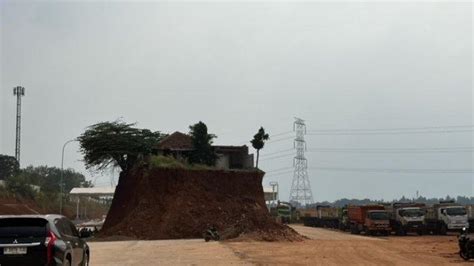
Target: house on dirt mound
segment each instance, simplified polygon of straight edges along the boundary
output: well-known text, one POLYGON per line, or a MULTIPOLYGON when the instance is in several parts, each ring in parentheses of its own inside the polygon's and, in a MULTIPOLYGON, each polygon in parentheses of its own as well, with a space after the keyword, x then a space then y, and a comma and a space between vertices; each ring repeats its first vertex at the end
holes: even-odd
MULTIPOLYGON (((215 167, 219 169, 250 169, 254 168, 254 159, 253 154, 249 154, 249 150, 246 145, 240 146, 230 146, 214 145, 213 147, 218 157, 215 167)), ((158 155, 172 156, 179 159, 184 158, 194 149, 191 136, 180 132, 175 132, 161 140, 155 147, 155 153, 158 155)))

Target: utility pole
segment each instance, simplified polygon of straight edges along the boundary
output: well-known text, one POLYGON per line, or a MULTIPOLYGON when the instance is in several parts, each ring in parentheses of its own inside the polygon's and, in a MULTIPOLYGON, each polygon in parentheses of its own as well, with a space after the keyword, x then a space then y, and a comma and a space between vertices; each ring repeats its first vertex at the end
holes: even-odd
POLYGON ((277 199, 278 201, 279 195, 278 197, 279 191, 279 186, 278 182, 273 182, 273 181, 269 183, 272 188, 272 201, 271 206, 275 206, 276 204, 277 199), (275 189, 276 186, 276 191, 275 189))
MULTIPOLYGON (((74 141, 78 141, 75 139, 71 139, 73 140, 69 140, 64 143, 62 149, 61 166, 60 185, 60 208, 59 212, 62 216, 63 205, 63 201, 64 185, 64 152, 67 144, 68 144, 74 141)), ((79 201, 79 196, 78 198, 78 203, 79 201)))
POLYGON ((15 157, 19 165, 20 163, 20 147, 21 127, 21 99, 25 94, 25 88, 20 86, 18 86, 13 88, 13 93, 17 98, 17 103, 16 124, 16 131, 15 152, 15 157))
POLYGON ((313 198, 309 179, 307 171, 307 161, 305 157, 304 153, 306 149, 306 143, 304 139, 304 135, 306 134, 306 126, 304 120, 299 118, 295 118, 293 129, 296 133, 296 137, 294 141, 294 146, 296 149, 296 155, 293 162, 294 166, 294 173, 290 195, 290 202, 296 202, 302 205, 313 204, 313 198))

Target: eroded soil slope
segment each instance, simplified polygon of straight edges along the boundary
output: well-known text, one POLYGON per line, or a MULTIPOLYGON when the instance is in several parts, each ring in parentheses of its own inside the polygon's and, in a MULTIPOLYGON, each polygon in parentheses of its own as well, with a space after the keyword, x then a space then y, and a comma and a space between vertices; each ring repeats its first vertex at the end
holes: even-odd
POLYGON ((281 240, 298 240, 302 239, 293 229, 277 223, 271 218, 265 205, 262 185, 263 172, 252 171, 193 170, 158 168, 147 170, 141 168, 121 176, 115 194, 111 207, 104 225, 102 236, 108 236, 119 235, 133 237, 139 239, 167 239, 198 238, 202 237, 202 232, 211 225, 217 228, 223 239, 229 239, 241 236, 249 237, 253 239, 270 241, 281 240))

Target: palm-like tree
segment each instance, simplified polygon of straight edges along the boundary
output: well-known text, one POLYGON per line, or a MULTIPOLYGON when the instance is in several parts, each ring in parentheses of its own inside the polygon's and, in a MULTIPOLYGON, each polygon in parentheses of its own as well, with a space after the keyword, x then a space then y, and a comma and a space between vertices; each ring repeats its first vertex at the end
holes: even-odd
POLYGON ((255 134, 253 139, 250 141, 252 145, 257 151, 256 168, 258 168, 259 156, 259 151, 264 147, 265 141, 269 140, 269 136, 265 131, 263 127, 262 127, 258 130, 257 134, 255 134))

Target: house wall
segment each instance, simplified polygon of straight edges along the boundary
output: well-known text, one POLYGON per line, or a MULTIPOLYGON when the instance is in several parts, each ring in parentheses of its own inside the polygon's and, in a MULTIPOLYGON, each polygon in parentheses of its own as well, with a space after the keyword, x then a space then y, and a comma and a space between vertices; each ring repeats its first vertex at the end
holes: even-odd
POLYGON ((254 168, 254 155, 252 154, 248 154, 245 159, 244 163, 244 167, 245 169, 249 169, 254 168))
POLYGON ((216 161, 215 167, 219 169, 229 169, 229 155, 220 154, 219 153, 218 158, 216 161))

